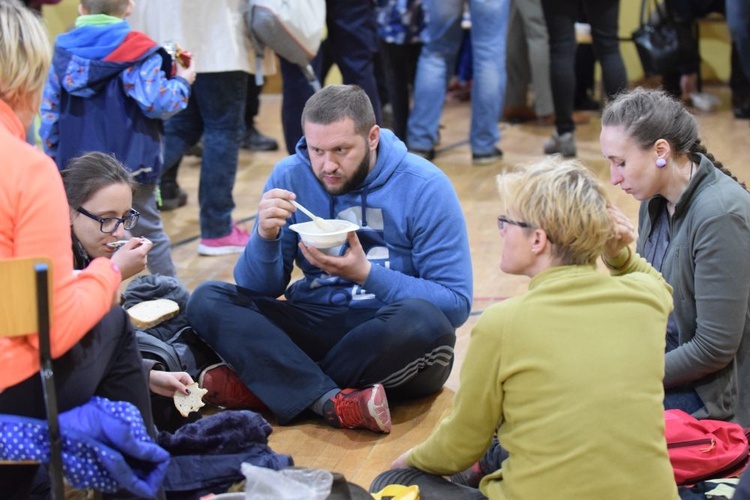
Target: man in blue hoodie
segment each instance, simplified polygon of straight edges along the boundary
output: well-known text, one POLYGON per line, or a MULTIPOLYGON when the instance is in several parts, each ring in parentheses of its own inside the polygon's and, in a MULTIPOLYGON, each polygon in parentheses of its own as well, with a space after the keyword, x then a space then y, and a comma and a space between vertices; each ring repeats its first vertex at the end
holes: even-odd
POLYGON ((439 391, 452 368, 455 331, 469 316, 472 294, 472 269, 466 226, 458 198, 448 177, 430 162, 410 153, 394 133, 377 127, 373 107, 365 92, 355 85, 331 85, 310 97, 301 116, 304 136, 297 145, 295 154, 278 163, 266 183, 253 233, 233 272, 236 283, 206 282, 194 291, 187 307, 190 325, 228 364, 205 372, 201 377, 209 401, 230 407, 249 400, 250 392, 266 405, 283 425, 308 408, 334 427, 363 428, 386 433, 392 428, 387 397, 415 398, 439 391), (294 208, 293 199, 327 219, 344 219, 360 226, 334 256, 304 244, 289 225, 309 220, 294 208), (287 287, 295 264, 305 276, 287 287))
MULTIPOLYGON (((95 151, 113 155, 130 171, 138 184, 133 197, 133 208, 140 213, 140 223, 131 231, 133 235, 146 237, 154 243, 147 260, 150 273, 176 277, 176 271, 171 257, 169 240, 163 229, 161 218, 156 206, 157 186, 163 165, 162 142, 164 120, 186 108, 195 72, 192 62, 188 67, 173 63, 172 56, 143 33, 131 29, 125 19, 134 7, 133 0, 81 0, 74 29, 59 36, 56 40, 52 64, 42 100, 40 134, 45 152, 55 160, 59 169, 63 170, 69 160, 86 152, 95 151)), ((109 215, 93 214, 101 217, 109 215)))

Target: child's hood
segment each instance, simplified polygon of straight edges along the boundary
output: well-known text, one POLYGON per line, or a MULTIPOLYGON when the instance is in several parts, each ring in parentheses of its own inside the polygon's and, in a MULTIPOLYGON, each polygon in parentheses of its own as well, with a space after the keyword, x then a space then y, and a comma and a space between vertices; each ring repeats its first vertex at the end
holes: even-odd
POLYGON ((158 49, 157 44, 143 33, 131 30, 127 22, 123 21, 111 24, 82 26, 59 36, 56 41, 53 63, 53 70, 58 76, 61 86, 68 92, 74 95, 85 96, 98 92, 111 78, 158 49))

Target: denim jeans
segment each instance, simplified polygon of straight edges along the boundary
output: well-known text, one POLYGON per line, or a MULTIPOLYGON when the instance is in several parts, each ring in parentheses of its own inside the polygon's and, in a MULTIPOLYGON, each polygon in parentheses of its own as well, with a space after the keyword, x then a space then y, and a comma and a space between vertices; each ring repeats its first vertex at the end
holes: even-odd
POLYGON ((739 62, 746 77, 750 80, 750 4, 745 0, 726 0, 726 18, 732 40, 736 47, 739 57, 739 62))
POLYGON ((188 148, 195 144, 203 137, 203 153, 199 184, 200 224, 202 238, 218 238, 228 235, 232 230, 232 212, 235 207, 232 195, 237 169, 239 146, 243 125, 245 102, 249 74, 240 71, 213 73, 199 73, 193 85, 187 108, 169 119, 165 125, 164 171, 175 168, 188 148))
MULTIPOLYGON (((426 25, 426 41, 419 59, 414 90, 414 105, 408 122, 407 143, 410 149, 431 150, 437 142, 439 124, 448 81, 453 73, 462 37, 461 24, 464 0, 425 0, 424 7, 428 21, 426 25)), ((470 135, 471 150, 475 154, 491 154, 500 138, 498 123, 502 111, 506 84, 506 31, 509 12, 510 0, 470 0, 473 71, 471 106, 472 113, 470 135)))
MULTIPOLYGON (((578 0, 542 0, 549 38, 551 63, 550 67, 557 133, 561 135, 574 131, 573 112, 576 82, 575 67, 576 42, 575 25, 578 15, 578 0)), ((582 4, 587 20, 591 24, 594 52, 601 65, 605 92, 610 97, 627 88, 628 83, 626 69, 620 51, 620 43, 618 35, 620 0, 584 0, 582 4)))

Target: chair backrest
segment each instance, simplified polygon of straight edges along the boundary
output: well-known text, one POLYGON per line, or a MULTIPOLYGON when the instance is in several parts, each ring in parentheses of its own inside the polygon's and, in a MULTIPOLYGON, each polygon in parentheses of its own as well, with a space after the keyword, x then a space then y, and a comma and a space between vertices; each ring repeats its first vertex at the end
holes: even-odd
POLYGON ((47 302, 50 321, 52 317, 51 300, 51 262, 49 258, 43 257, 25 257, 21 258, 0 259, 0 337, 10 337, 34 334, 39 331, 37 308, 38 303, 37 266, 43 263, 47 268, 47 302))
POLYGON ((0 337, 15 337, 38 333, 39 339, 40 369, 50 443, 50 461, 48 465, 48 471, 50 479, 50 495, 53 500, 64 500, 62 461, 57 401, 50 347, 50 329, 52 318, 52 294, 51 277, 52 267, 51 260, 45 257, 24 257, 21 258, 0 259, 0 337))

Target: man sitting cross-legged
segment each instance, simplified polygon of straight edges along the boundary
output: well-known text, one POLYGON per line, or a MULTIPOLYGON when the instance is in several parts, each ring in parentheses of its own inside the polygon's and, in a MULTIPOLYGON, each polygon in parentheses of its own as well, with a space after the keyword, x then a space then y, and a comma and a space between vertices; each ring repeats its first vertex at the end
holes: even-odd
POLYGON ((451 181, 432 163, 409 153, 392 132, 377 127, 372 105, 361 87, 333 84, 309 98, 301 118, 305 136, 298 142, 295 154, 277 163, 265 186, 252 236, 233 272, 237 285, 207 281, 195 290, 188 305, 189 321, 201 337, 227 362, 239 379, 225 366, 203 376, 204 385, 219 398, 236 389, 239 381, 263 402, 283 425, 308 408, 334 427, 362 428, 389 433, 391 425, 387 396, 414 399, 440 390, 452 369, 455 329, 465 321, 471 309, 472 271, 465 220, 451 181), (304 244, 289 225, 310 220, 291 204, 294 199, 323 218, 349 220, 362 228, 350 234, 335 256, 304 244), (303 271, 305 277, 288 287, 294 263, 303 271), (284 292, 286 300, 276 299, 284 292))

